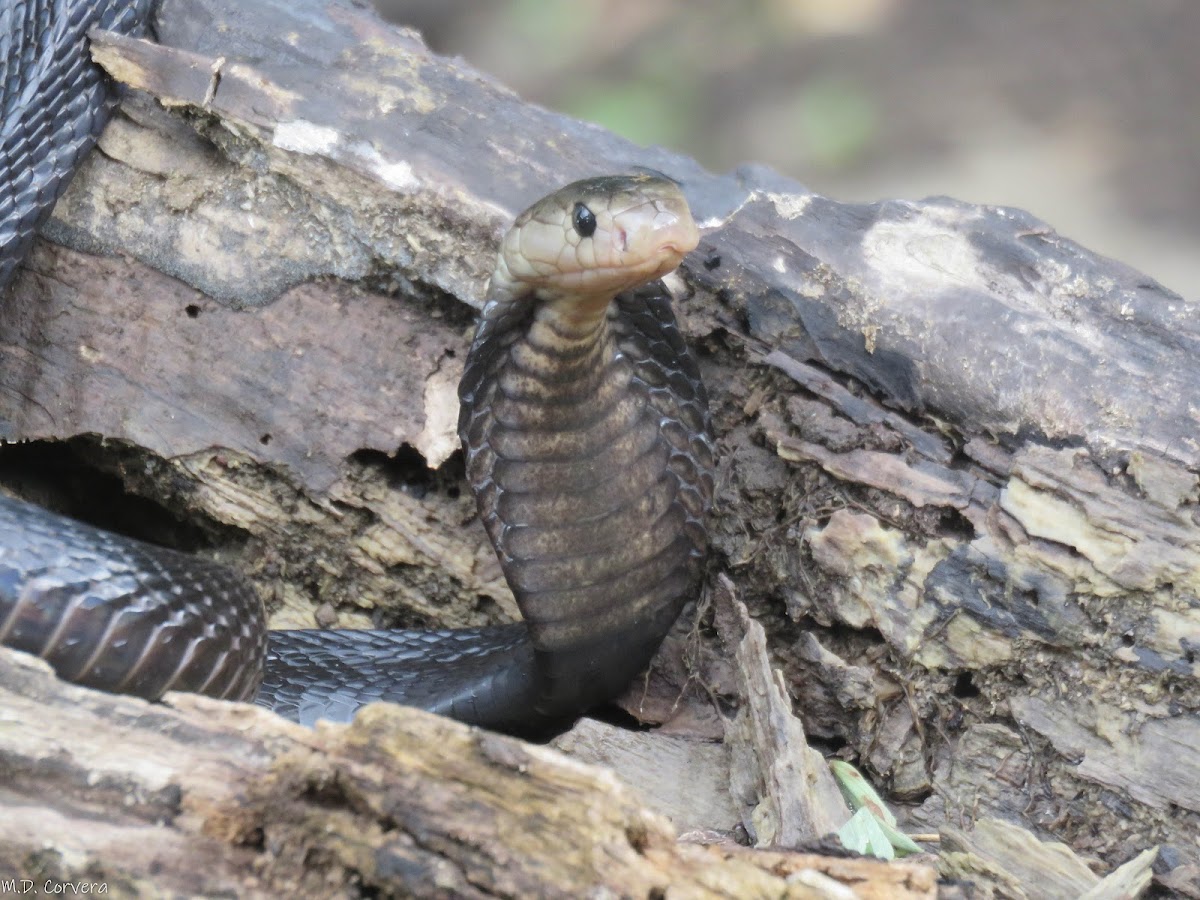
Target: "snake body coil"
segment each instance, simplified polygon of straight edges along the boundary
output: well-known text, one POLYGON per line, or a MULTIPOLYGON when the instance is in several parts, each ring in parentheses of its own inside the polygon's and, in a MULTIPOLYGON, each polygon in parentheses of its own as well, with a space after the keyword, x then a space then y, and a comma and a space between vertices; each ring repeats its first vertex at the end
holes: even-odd
MULTIPOLYGON (((99 531, 18 501, 0 498, 0 642, 47 658, 63 678, 154 698, 170 688, 257 701, 306 724, 318 718, 347 719, 361 704, 381 699, 411 704, 498 729, 526 729, 576 713, 619 692, 647 662, 700 580, 712 488, 713 446, 704 388, 658 278, 675 268, 697 242, 696 228, 677 185, 656 175, 598 177, 566 186, 525 211, 506 234, 460 387, 459 431, 479 512, 526 623, 455 631, 281 631, 267 635, 259 602, 242 578, 210 562, 99 531)), ((26 171, 0 171, 4 179, 38 177, 40 159, 55 154, 53 138, 41 132, 26 171)), ((0 246, 0 263, 14 267, 29 241, 24 236, 0 246)), ((2 136, 22 129, 8 118, 29 114, 6 96, 2 136)), ((21 221, 37 221, 42 209, 17 208, 21 221)), ((70 56, 79 47, 66 41, 50 51, 70 56)), ((27 91, 36 105, 64 100, 27 91)), ((79 106, 103 110, 102 92, 79 106)), ((103 0, 83 1, 72 9, 105 7, 103 0)), ((93 140, 99 115, 86 123, 93 140)), ((50 5, 67 15, 64 0, 50 5)))

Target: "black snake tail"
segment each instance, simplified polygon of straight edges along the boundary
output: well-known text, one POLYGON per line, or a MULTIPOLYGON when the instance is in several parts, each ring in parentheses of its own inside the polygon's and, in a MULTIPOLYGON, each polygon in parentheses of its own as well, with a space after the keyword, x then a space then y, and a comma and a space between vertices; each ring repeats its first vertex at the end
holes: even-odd
MULTIPOLYGON (((257 594, 238 574, 204 560, 101 531, 20 501, 0 496, 0 643, 45 658, 62 677, 103 689, 155 698, 172 688, 243 700, 253 698, 258 687, 266 645, 265 623, 257 594)), ((0 275, 0 290, 12 280, 37 232, 106 123, 116 101, 108 78, 91 60, 86 35, 94 27, 136 36, 144 32, 153 0, 5 0, 0 5, 0 275)))
POLYGON ((91 60, 86 35, 92 27, 136 36, 144 32, 152 0, 5 0, 0 5, 0 249, 0 291, 8 285, 31 246, 34 236, 67 186, 81 159, 92 149, 114 106, 113 92, 107 76, 91 60))

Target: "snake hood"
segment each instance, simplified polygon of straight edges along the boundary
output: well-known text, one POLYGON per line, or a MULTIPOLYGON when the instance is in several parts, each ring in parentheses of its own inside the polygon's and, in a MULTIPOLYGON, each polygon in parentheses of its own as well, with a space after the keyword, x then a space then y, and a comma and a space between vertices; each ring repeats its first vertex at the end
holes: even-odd
POLYGON ((678 184, 662 176, 639 174, 590 178, 559 189, 523 212, 503 238, 488 297, 460 384, 459 431, 480 516, 525 620, 534 654, 525 703, 531 719, 562 717, 617 694, 648 661, 687 600, 695 596, 707 547, 706 524, 713 488, 714 449, 706 396, 697 364, 680 333, 660 277, 673 270, 698 243, 698 231, 678 184))

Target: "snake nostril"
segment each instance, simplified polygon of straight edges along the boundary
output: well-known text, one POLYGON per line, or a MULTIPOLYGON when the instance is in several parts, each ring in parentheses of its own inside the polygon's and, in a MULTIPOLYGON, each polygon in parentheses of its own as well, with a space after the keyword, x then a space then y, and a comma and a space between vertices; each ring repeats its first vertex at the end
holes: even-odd
POLYGON ((620 251, 625 252, 628 248, 628 238, 627 231, 623 228, 618 228, 616 235, 620 251))

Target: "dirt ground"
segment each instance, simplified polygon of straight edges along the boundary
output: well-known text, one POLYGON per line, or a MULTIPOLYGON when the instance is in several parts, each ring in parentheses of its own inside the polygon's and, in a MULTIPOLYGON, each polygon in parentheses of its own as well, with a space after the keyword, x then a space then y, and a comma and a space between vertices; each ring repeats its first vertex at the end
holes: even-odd
POLYGON ((405 0, 375 0, 393 20, 418 28, 437 52, 463 56, 528 99, 604 125, 641 143, 670 145, 719 171, 757 160, 837 199, 918 198, 933 195, 1025 208, 1090 248, 1134 265, 1189 299, 1200 295, 1200 57, 1195 52, 1200 6, 1183 0, 1073 0, 990 3, 941 0, 772 0, 752 5, 682 0, 591 0, 554 4, 512 0, 490 4, 405 0))

